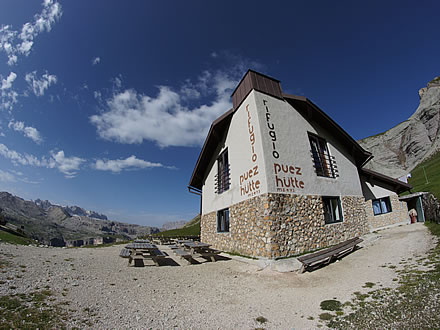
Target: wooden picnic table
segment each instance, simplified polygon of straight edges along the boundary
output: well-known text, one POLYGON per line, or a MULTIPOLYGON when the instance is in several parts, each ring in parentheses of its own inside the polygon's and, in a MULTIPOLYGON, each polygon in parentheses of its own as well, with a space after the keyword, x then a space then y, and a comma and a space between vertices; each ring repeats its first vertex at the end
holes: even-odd
POLYGON ((156 266, 160 266, 158 260, 165 257, 164 253, 158 249, 156 245, 149 243, 129 243, 125 248, 130 250, 130 254, 128 262, 129 266, 133 260, 135 267, 140 267, 144 266, 144 259, 151 259, 156 266))
POLYGON ((151 241, 147 239, 138 239, 134 240, 134 243, 151 243, 151 241))
POLYGON ((191 240, 184 240, 178 239, 174 241, 177 243, 175 244, 177 244, 181 246, 182 246, 186 243, 191 243, 195 241, 191 240))
POLYGON ((217 250, 210 248, 211 244, 204 243, 200 242, 187 242, 183 243, 183 245, 186 249, 190 251, 192 257, 193 256, 198 256, 207 257, 211 259, 211 261, 215 262, 216 261, 215 256, 221 252, 217 250))

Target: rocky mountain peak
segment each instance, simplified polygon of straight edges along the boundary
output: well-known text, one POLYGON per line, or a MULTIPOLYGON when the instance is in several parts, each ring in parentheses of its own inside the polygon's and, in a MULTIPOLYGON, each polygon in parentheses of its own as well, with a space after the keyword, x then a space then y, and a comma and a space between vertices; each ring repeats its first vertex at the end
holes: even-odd
POLYGON ((395 178, 402 176, 408 173, 421 162, 440 150, 440 77, 436 77, 427 84, 427 86, 419 90, 420 103, 414 114, 407 120, 392 128, 384 133, 369 137, 358 141, 361 146, 367 150, 373 153, 374 157, 365 167, 385 174, 395 178))
POLYGON ((440 87, 440 75, 429 82, 426 87, 421 88, 419 91, 419 96, 421 100, 423 96, 429 88, 438 87, 440 87))

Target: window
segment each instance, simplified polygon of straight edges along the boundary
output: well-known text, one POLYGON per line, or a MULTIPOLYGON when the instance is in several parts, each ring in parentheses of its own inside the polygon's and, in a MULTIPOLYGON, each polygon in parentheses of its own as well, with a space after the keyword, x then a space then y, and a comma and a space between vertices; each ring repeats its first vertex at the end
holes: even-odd
POLYGON ((372 200, 372 203, 374 215, 378 215, 387 213, 392 212, 391 206, 390 199, 389 197, 383 197, 385 198, 381 198, 372 200))
POLYGON ((227 148, 225 151, 221 153, 217 160, 218 170, 216 178, 216 192, 219 194, 229 189, 230 184, 229 179, 230 181, 229 172, 228 152, 227 148))
POLYGON ((224 209, 217 212, 217 232, 229 232, 229 209, 224 209))
POLYGON ((317 174, 319 176, 334 178, 338 176, 336 163, 334 157, 330 156, 330 154, 327 146, 327 142, 323 139, 315 135, 309 134, 309 139, 313 161, 314 167, 317 174))
POLYGON ((344 221, 343 220, 342 210, 341 205, 340 198, 338 197, 322 197, 323 202, 324 210, 325 223, 328 224, 340 222, 344 221))

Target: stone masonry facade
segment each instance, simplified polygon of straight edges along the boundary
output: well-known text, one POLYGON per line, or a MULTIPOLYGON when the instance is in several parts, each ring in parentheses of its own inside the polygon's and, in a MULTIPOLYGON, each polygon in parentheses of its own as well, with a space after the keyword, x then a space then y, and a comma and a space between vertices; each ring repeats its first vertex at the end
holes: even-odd
POLYGON ((392 211, 388 213, 378 215, 374 215, 372 204, 372 200, 365 201, 365 210, 367 215, 369 227, 370 231, 371 230, 396 224, 403 223, 407 223, 409 220, 408 212, 407 203, 399 201, 399 197, 395 194, 390 196, 391 208, 392 211))
POLYGON ((345 196, 341 198, 343 213, 343 222, 325 225, 322 196, 292 195, 268 193, 241 202, 230 207, 230 228, 228 233, 217 233, 217 225, 216 212, 212 212, 202 216, 201 225, 201 240, 211 244, 216 248, 226 251, 238 253, 243 255, 273 258, 289 256, 330 246, 360 235, 366 234, 369 230, 365 210, 365 202, 363 196, 345 196))

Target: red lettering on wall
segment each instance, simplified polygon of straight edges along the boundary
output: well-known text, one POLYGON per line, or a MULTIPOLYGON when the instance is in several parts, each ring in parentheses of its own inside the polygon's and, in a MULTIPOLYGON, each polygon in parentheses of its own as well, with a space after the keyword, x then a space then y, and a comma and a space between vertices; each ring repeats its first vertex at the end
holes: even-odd
POLYGON ((295 189, 300 188, 298 189, 303 189, 305 185, 303 181, 297 177, 302 175, 301 169, 300 167, 296 167, 292 165, 286 164, 282 164, 274 163, 274 168, 275 180, 277 191, 288 192, 295 192, 295 189))

